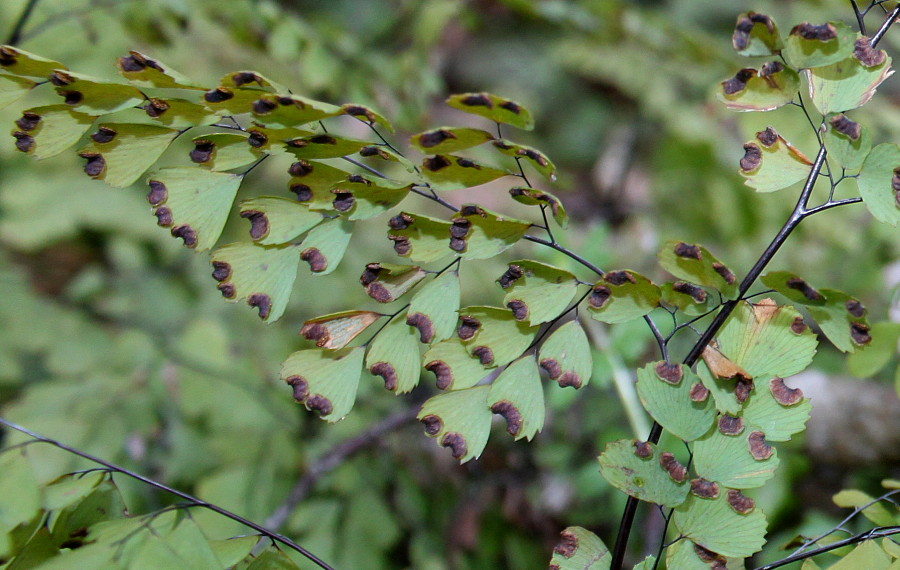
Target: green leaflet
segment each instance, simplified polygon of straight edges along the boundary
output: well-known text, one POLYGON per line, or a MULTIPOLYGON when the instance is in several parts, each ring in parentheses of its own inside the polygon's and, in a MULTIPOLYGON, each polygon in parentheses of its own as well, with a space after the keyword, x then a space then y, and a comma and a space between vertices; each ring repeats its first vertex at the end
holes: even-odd
POLYGON ((133 107, 143 103, 145 99, 144 95, 133 86, 115 83, 72 72, 59 70, 52 73, 51 81, 56 87, 57 92, 73 110, 87 114, 98 115, 107 114, 133 107))
POLYGON ((612 559, 612 555, 601 539, 591 532, 581 527, 574 526, 565 528, 560 534, 560 539, 553 551, 550 567, 562 570, 609 570, 612 559))
POLYGON ((507 155, 515 157, 520 160, 525 159, 531 164, 533 168, 550 181, 556 181, 556 167, 544 153, 539 150, 532 147, 523 145, 503 139, 493 141, 492 145, 500 152, 507 155))
POLYGON ((92 143, 78 151, 79 156, 87 160, 84 166, 84 172, 92 178, 102 180, 113 187, 126 187, 133 183, 156 162, 178 134, 177 130, 151 125, 106 123, 100 124, 98 130, 91 135, 92 143))
POLYGON ((529 346, 539 326, 530 326, 515 319, 511 311, 502 308, 482 306, 471 306, 459 309, 461 323, 457 331, 459 338, 464 341, 468 352, 479 359, 483 366, 501 366, 519 357, 529 346))
POLYGON ((256 100, 267 92, 259 89, 251 88, 233 88, 227 86, 223 85, 204 92, 199 98, 199 103, 206 106, 217 113, 225 115, 234 115, 250 113, 256 100))
POLYGON ((136 51, 129 51, 129 55, 117 58, 116 64, 120 74, 131 83, 141 87, 171 88, 202 89, 190 79, 162 63, 136 51))
POLYGON ((365 347, 357 347, 348 349, 334 350, 311 349, 294 352, 283 362, 280 374, 282 379, 293 388, 293 396, 296 401, 304 404, 309 411, 317 411, 322 418, 329 422, 335 422, 344 418, 353 407, 363 364, 365 347))
POLYGON ((359 281, 366 289, 367 294, 372 298, 381 303, 389 303, 402 296, 426 277, 425 271, 418 266, 381 263, 368 263, 359 281))
POLYGON ((377 124, 383 126, 393 133, 394 129, 390 122, 383 116, 377 112, 366 106, 350 103, 346 103, 341 106, 342 112, 372 126, 377 124))
POLYGON ((317 347, 334 350, 343 348, 375 322, 384 315, 376 312, 359 310, 350 310, 325 315, 305 321, 299 333, 307 339, 315 341, 317 347))
POLYGON ((798 69, 824 66, 836 63, 848 57, 853 53, 856 34, 850 27, 841 22, 829 22, 819 25, 814 25, 805 22, 792 28, 786 40, 782 54, 790 66, 798 69))
POLYGON ((239 88, 246 88, 266 93, 281 92, 288 91, 285 87, 273 81, 267 77, 255 71, 249 70, 242 70, 229 73, 222 77, 219 82, 220 86, 239 88))
POLYGON ((608 444, 599 458, 601 474, 608 482, 623 492, 638 499, 670 507, 675 507, 683 502, 688 493, 689 487, 685 481, 685 474, 674 471, 676 479, 661 464, 662 454, 655 444, 624 439, 608 444))
POLYGON ((375 177, 353 174, 335 183, 330 191, 334 196, 332 204, 335 210, 342 212, 350 212, 348 218, 353 221, 366 219, 379 215, 399 204, 409 193, 412 185, 375 177))
POLYGON ((406 257, 418 263, 427 263, 437 261, 454 252, 449 247, 451 223, 422 215, 402 212, 389 220, 389 227, 388 238, 392 241, 395 252, 402 257, 406 257))
POLYGON ((704 499, 691 494, 675 511, 673 522, 678 530, 693 542, 711 551, 727 557, 745 558, 760 550, 765 542, 766 520, 761 510, 756 508, 746 514, 739 514, 728 503, 727 494, 723 492, 715 499, 704 499))
POLYGON ((588 307, 592 318, 604 322, 612 324, 623 322, 640 317, 648 313, 658 306, 661 295, 659 288, 642 275, 630 270, 609 271, 594 285, 591 293, 588 298, 588 307))
POLYGON ((862 508, 861 512, 869 521, 878 526, 889 526, 897 524, 900 517, 891 512, 883 502, 875 502, 873 497, 862 491, 854 489, 846 489, 839 492, 833 496, 833 501, 838 507, 847 508, 862 508))
POLYGON ((150 189, 148 200, 153 207, 160 226, 169 227, 174 235, 183 239, 186 246, 202 251, 214 246, 222 232, 238 188, 244 178, 240 175, 214 172, 192 167, 162 168, 151 175, 148 181, 150 189))
POLYGON ((291 192, 295 194, 298 201, 306 203, 311 209, 329 211, 334 209, 333 203, 335 196, 331 191, 334 185, 342 181, 346 181, 351 174, 345 171, 321 162, 301 160, 294 161, 287 171, 292 177, 289 182, 288 187, 291 192))
POLYGON ((307 233, 301 244, 300 259, 308 263, 312 272, 316 274, 326 275, 334 271, 338 266, 347 248, 352 234, 353 224, 341 218, 331 218, 325 220, 307 233))
POLYGON ((208 541, 210 546, 219 562, 221 567, 228 568, 235 566, 247 557, 258 541, 258 537, 252 535, 232 538, 224 540, 212 540, 208 541))
POLYGON ((9 73, 18 76, 29 77, 44 80, 56 70, 63 70, 67 69, 64 65, 56 61, 45 58, 9 45, 2 45, 0 48, 0 68, 9 73))
POLYGON ((748 57, 778 55, 783 46, 777 26, 773 19, 766 15, 750 11, 738 15, 732 40, 734 48, 740 55, 748 57))
POLYGON ((457 271, 446 271, 422 287, 414 296, 407 311, 407 324, 417 328, 420 335, 420 341, 424 343, 432 343, 441 341, 450 337, 454 333, 458 319, 458 313, 460 298, 460 290, 459 275, 457 271))
POLYGON ((873 324, 869 332, 872 341, 866 345, 855 350, 847 359, 848 370, 856 377, 863 378, 869 377, 874 375, 887 365, 891 358, 897 355, 897 344, 900 339, 900 323, 884 321, 873 324))
POLYGON ((181 129, 188 127, 213 124, 221 117, 204 106, 185 99, 171 99, 151 98, 142 108, 149 117, 166 126, 181 129))
POLYGON ((725 564, 724 568, 728 570, 745 570, 743 558, 727 558, 697 546, 691 540, 681 540, 666 549, 666 568, 685 570, 709 570, 712 562, 721 562, 725 564), (703 558, 699 557, 702 552, 703 558))
MULTIPOLYGON (((742 405, 735 395, 735 391, 736 381, 732 379, 719 378, 713 375, 705 363, 701 361, 697 364, 696 369, 697 375, 704 387, 711 393, 715 407, 718 411, 724 414, 738 415, 742 409, 742 405)), ((703 394, 698 389, 698 394, 703 394)))
POLYGON ((675 277, 686 281, 715 289, 721 292, 725 298, 732 299, 737 295, 738 285, 734 273, 705 248, 698 244, 689 244, 676 240, 669 240, 663 246, 657 255, 661 266, 675 277))
POLYGON ((402 313, 395 317, 391 321, 373 340, 366 355, 366 367, 371 374, 381 376, 384 380, 385 388, 399 394, 407 393, 413 389, 419 382, 421 371, 421 361, 415 329, 406 324, 402 313))
POLYGON ((668 365, 663 361, 651 363, 638 370, 637 392, 643 406, 654 419, 668 431, 683 441, 692 441, 706 434, 715 422, 716 410, 709 397, 700 398, 695 387, 700 381, 690 370, 682 365, 668 365))
POLYGON ((71 506, 89 496, 105 478, 105 474, 101 472, 77 477, 72 474, 67 474, 55 480, 44 488, 43 508, 47 510, 60 510, 71 506))
POLYGON ((891 68, 891 58, 882 50, 877 51, 869 49, 866 53, 858 50, 848 58, 830 65, 812 68, 806 71, 811 99, 816 108, 824 115, 837 112, 842 112, 860 107, 871 99, 877 87, 894 72, 891 68), (867 62, 863 63, 861 58, 867 62))
POLYGON ((446 101, 449 106, 469 113, 478 115, 499 123, 508 124, 526 130, 533 130, 534 122, 530 112, 518 103, 489 93, 468 93, 451 95, 446 101))
POLYGON ((452 224, 449 230, 449 248, 461 254, 464 259, 486 259, 494 257, 518 242, 531 226, 530 222, 506 217, 473 204, 465 204, 451 220, 452 224))
POLYGON ((337 106, 296 95, 281 95, 262 93, 251 104, 252 114, 256 121, 272 127, 297 127, 327 118, 343 114, 343 110, 337 106))
POLYGON ((95 523, 103 521, 124 518, 127 513, 126 505, 118 489, 113 481, 108 478, 105 478, 93 486, 89 494, 55 514, 51 530, 54 543, 59 544, 71 539, 80 529, 89 528, 95 523))
POLYGON ((26 95, 37 84, 29 79, 12 75, 8 75, 4 73, 0 73, 0 109, 1 109, 13 103, 26 95))
POLYGON ((578 282, 575 276, 569 272, 555 267, 531 260, 520 260, 509 263, 509 268, 498 281, 503 289, 507 291, 503 301, 504 305, 512 310, 516 320, 525 321, 532 325, 550 321, 558 317, 568 306, 577 290, 578 282))
MULTIPOLYGON (((0 511, 0 531, 5 535, 19 525, 28 521, 37 515, 42 504, 42 494, 24 448, 16 450, 8 450, 0 455, 0 492, 4 498, 3 507, 0 511)), ((0 548, 4 547, 4 542, 0 542, 0 548)))
MULTIPOLYGON (((757 451, 757 458, 750 454, 759 437, 751 435, 762 433, 744 425, 742 431, 734 435, 722 434, 721 427, 710 431, 703 437, 693 443, 693 466, 698 476, 733 489, 748 489, 762 486, 766 481, 772 478, 779 464, 779 460, 774 448, 769 446, 767 452, 757 451), (766 455, 766 459, 758 459, 766 455)), ((758 445, 768 445, 762 442, 758 445)))
POLYGON ((740 162, 739 173, 746 178, 745 184, 753 188, 758 192, 770 192, 786 188, 806 178, 811 170, 811 161, 775 131, 771 126, 756 134, 756 140, 747 143, 743 146, 745 153, 740 162))
POLYGON ((593 363, 590 345, 587 336, 578 320, 572 320, 562 325, 547 338, 540 347, 538 364, 548 373, 551 380, 558 382, 561 387, 571 386, 577 389, 589 383, 593 369, 593 363))
POLYGON ((377 157, 382 160, 399 163, 405 168, 408 173, 415 174, 416 166, 407 158, 395 152, 383 144, 368 144, 359 150, 360 157, 368 158, 377 157))
POLYGON ((783 379, 776 377, 769 378, 764 377, 754 379, 755 386, 744 405, 741 415, 745 424, 753 428, 759 428, 765 435, 767 441, 788 441, 795 434, 804 430, 805 424, 809 417, 811 406, 809 399, 803 397, 802 391, 798 388, 792 389, 786 386, 783 379))
POLYGON ((490 133, 480 129, 461 127, 440 127, 417 134, 410 137, 410 143, 424 152, 438 154, 450 153, 480 145, 496 138, 490 133))
POLYGON ((568 216, 562 203, 557 197, 550 193, 533 188, 525 187, 514 187, 509 190, 510 195, 518 202, 529 205, 536 205, 549 207, 552 216, 555 222, 563 229, 568 228, 568 216))
POLYGON ((16 121, 17 129, 12 131, 13 136, 17 139, 16 146, 18 150, 28 153, 37 159, 42 159, 57 155, 75 144, 93 124, 95 117, 74 111, 68 105, 60 104, 48 106, 37 107, 24 111, 22 118, 16 121))
POLYGON ((510 172, 486 166, 470 159, 453 155, 438 155, 424 158, 421 167, 423 175, 439 190, 455 189, 461 187, 472 187, 487 183, 510 174, 510 172))
POLYGON ((487 400, 492 412, 503 416, 507 424, 507 432, 518 440, 524 437, 530 441, 543 426, 545 415, 543 389, 537 364, 533 355, 527 355, 513 362, 493 381, 487 400))
POLYGON ((246 166, 256 161, 263 155, 262 151, 248 145, 248 135, 235 133, 213 133, 193 138, 194 148, 189 154, 191 161, 214 171, 225 171, 246 166))
POLYGON ((693 316, 701 315, 712 311, 719 303, 719 299, 704 288, 684 281, 677 281, 662 284, 661 289, 661 299, 666 303, 673 306, 686 315, 693 316))
POLYGON ((753 378, 769 375, 785 378, 804 370, 811 361, 816 351, 817 340, 815 336, 802 322, 802 318, 796 310, 788 306, 778 306, 768 298, 756 303, 740 302, 718 335, 719 348, 732 362, 741 367, 753 378))
POLYGON ((866 541, 854 547, 852 551, 837 562, 829 567, 829 570, 852 570, 864 568, 868 570, 895 570, 897 566, 896 561, 891 558, 875 541, 866 541))
POLYGON ((858 300, 840 291, 829 289, 816 290, 804 280, 791 272, 780 271, 769 273, 762 277, 763 283, 795 302, 805 305, 824 333, 839 350, 852 353, 857 347, 867 345, 871 340, 869 333, 869 326, 865 318, 866 310, 858 300))
POLYGON ((249 136, 247 140, 248 144, 255 149, 277 153, 282 153, 286 151, 285 142, 295 138, 310 135, 310 131, 291 127, 283 128, 270 127, 264 126, 258 123, 254 123, 254 126, 247 129, 249 136))
POLYGON ((836 161, 840 166, 847 170, 859 170, 872 147, 872 139, 868 128, 847 118, 842 114, 837 114, 829 119, 830 128, 824 133, 823 137, 829 159, 836 161))
POLYGON ((860 172, 856 180, 861 197, 872 216, 881 222, 896 226, 900 223, 900 146, 892 143, 882 143, 873 148, 865 159, 860 172))
POLYGON ((220 247, 212 253, 213 276, 219 283, 217 287, 225 298, 234 302, 246 298, 249 305, 258 309, 260 318, 268 322, 273 322, 279 318, 285 310, 296 275, 300 259, 298 246, 261 246, 251 243, 235 243, 220 247))
POLYGON ((487 442, 489 435, 492 415, 487 402, 490 386, 478 386, 470 388, 442 393, 427 399, 417 417, 425 424, 425 435, 435 438, 440 446, 449 448, 454 458, 463 463, 473 458, 479 457, 487 442))
POLYGON ((280 197, 259 197, 241 202, 240 216, 249 220, 251 224, 250 235, 255 242, 264 245, 277 245, 289 242, 316 226, 325 219, 321 213, 309 210, 305 205, 294 200, 280 197))
POLYGON ((451 338, 434 344, 427 350, 422 359, 423 367, 435 375, 436 385, 440 390, 459 390, 473 386, 490 373, 481 363, 466 350, 466 346, 459 339, 451 338))
POLYGON ((329 134, 313 134, 285 140, 285 147, 288 152, 294 155, 299 159, 319 159, 336 158, 357 153, 362 148, 368 145, 367 141, 346 138, 329 134))
POLYGON ((751 68, 740 69, 733 77, 719 83, 715 96, 729 109, 739 111, 770 111, 790 103, 795 97, 800 86, 800 79, 798 74, 795 70, 785 66, 777 61, 772 61, 761 66, 759 70, 751 68))

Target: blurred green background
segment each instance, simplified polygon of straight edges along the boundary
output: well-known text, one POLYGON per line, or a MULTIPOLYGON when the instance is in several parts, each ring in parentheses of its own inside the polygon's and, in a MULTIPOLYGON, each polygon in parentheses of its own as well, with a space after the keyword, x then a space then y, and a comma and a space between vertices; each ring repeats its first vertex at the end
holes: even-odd
MULTIPOLYGON (((711 95, 715 85, 746 64, 730 47, 736 13, 750 9, 772 15, 785 31, 799 21, 853 20, 848 1, 727 1, 509 0, 231 0, 39 1, 19 47, 62 62, 79 72, 113 79, 115 58, 133 49, 159 59, 199 82, 212 85, 230 70, 253 69, 310 98, 371 105, 394 122, 398 146, 413 132, 466 120, 441 102, 448 93, 486 90, 520 101, 536 115, 537 129, 514 137, 547 153, 560 169, 559 182, 547 188, 561 197, 575 222, 560 240, 603 268, 629 267, 662 280, 654 259, 659 243, 674 238, 704 244, 740 275, 750 267, 793 207, 794 191, 759 196, 743 185, 737 171, 743 142, 770 124, 811 157, 816 151, 814 134, 796 106, 764 114, 728 112, 711 95)), ((116 190, 82 176, 80 160, 71 152, 37 164, 14 149, 12 137, 0 149, 0 395, 2 416, 262 522, 267 520, 304 475, 340 443, 417 405, 431 394, 431 378, 409 396, 394 398, 374 378, 363 379, 355 409, 345 421, 328 426, 294 404, 277 374, 282 358, 303 345, 296 333, 304 319, 331 311, 369 307, 357 280, 365 262, 393 260, 380 220, 358 230, 341 270, 325 278, 301 271, 289 310, 279 323, 264 326, 246 306, 223 303, 210 278, 206 255, 194 255, 157 226, 140 188, 116 190)), ((646 418, 627 414, 616 381, 655 354, 645 325, 595 326, 595 377, 580 393, 549 387, 545 430, 531 443, 508 441, 500 424, 481 459, 460 467, 410 420, 381 436, 316 480, 280 529, 338 568, 544 568, 558 532, 570 523, 589 527, 611 544, 625 498, 600 478, 595 458, 607 441, 644 434, 646 418)), ((770 267, 795 271, 818 286, 838 288, 863 300, 872 322, 899 318, 900 246, 896 229, 875 223, 861 205, 825 213, 804 223, 770 267)), ((783 557, 778 548, 797 533, 828 529, 841 517, 828 498, 846 485, 872 489, 881 477, 898 477, 898 452, 877 454, 867 463, 816 460, 798 440, 784 447, 779 476, 756 496, 770 519, 770 542, 759 561, 783 557)), ((854 118, 872 129, 876 141, 900 141, 899 88, 892 78, 854 118)), ((501 298, 493 280, 503 272, 503 259, 472 263, 463 271, 465 304, 497 304, 501 298)), ((636 562, 658 545, 662 522, 649 510, 640 514, 630 553, 636 562)), ((45 478, 87 466, 58 450, 36 450, 35 464, 45 478)), ((119 478, 133 513, 159 508, 172 499, 119 478)), ((843 356, 823 341, 813 366, 827 377, 847 377, 843 356)), ((204 530, 216 539, 244 532, 235 522, 198 511, 204 530)), ((496 210, 513 212, 503 190, 486 186, 467 196, 496 210)), ((285 185, 278 172, 260 168, 248 182, 257 192, 285 185)), ((25 1, 3 0, 0 37, 7 37, 25 1)), ((520 245, 507 259, 528 256, 565 266, 569 261, 555 253, 520 245)), ((22 109, 44 103, 38 94, 0 112, 9 128, 22 109)), ((895 381, 892 366, 868 383, 882 389, 895 381)), ((900 32, 891 31, 881 46, 898 54, 900 32)), ((247 229, 235 218, 222 240, 247 229)), ((876 28, 883 10, 876 8, 867 23, 876 28)))

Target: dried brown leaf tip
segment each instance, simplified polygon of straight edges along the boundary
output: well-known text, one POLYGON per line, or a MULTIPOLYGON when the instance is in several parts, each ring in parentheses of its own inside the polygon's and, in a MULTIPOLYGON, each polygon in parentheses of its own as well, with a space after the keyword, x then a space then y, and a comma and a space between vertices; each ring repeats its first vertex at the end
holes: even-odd
POLYGON ((667 471, 668 474, 672 480, 678 483, 686 481, 687 471, 686 467, 680 464, 672 453, 668 452, 663 452, 660 456, 659 462, 662 468, 667 471))
POLYGON ((635 449, 634 454, 638 457, 642 459, 647 459, 651 458, 653 454, 653 450, 652 446, 649 442, 645 441, 634 441, 633 445, 635 449))
POLYGON ((213 269, 212 276, 216 281, 221 282, 227 280, 231 275, 231 266, 227 262, 217 261, 212 262, 213 269))
POLYGON ((812 40, 827 41, 837 38, 836 28, 832 24, 828 23, 820 25, 815 25, 805 22, 791 28, 790 35, 795 35, 807 40, 812 40))
POLYGON ((442 422, 438 416, 434 415, 426 415, 420 420, 424 425, 424 430, 427 435, 431 436, 435 436, 441 431, 442 427, 442 422))
POLYGON ((757 70, 750 68, 745 68, 738 71, 735 76, 721 83, 723 91, 726 95, 732 95, 741 91, 744 90, 748 81, 757 75, 757 70))
POLYGON ((258 309, 259 317, 264 320, 268 318, 271 310, 271 298, 267 295, 263 293, 253 293, 247 297, 247 304, 250 306, 258 309))
POLYGON ((743 14, 738 18, 733 36, 733 44, 736 50, 743 50, 747 48, 750 42, 750 33, 755 23, 761 23, 765 25, 770 33, 774 31, 774 24, 770 17, 763 14, 759 14, 751 11, 746 14, 743 14))
POLYGON ((386 389, 392 391, 396 390, 397 384, 397 374, 395 368, 390 363, 384 362, 377 362, 369 368, 370 373, 382 377, 384 381, 384 385, 386 389))
POLYGON ((769 381, 769 389, 776 401, 783 406, 790 406, 799 403, 803 398, 803 393, 801 389, 797 388, 789 388, 784 382, 783 378, 775 377, 769 381))
POLYGON ((190 159, 195 163, 202 164, 207 162, 211 159, 216 147, 214 143, 205 139, 199 139, 194 141, 195 148, 190 153, 190 159))
POLYGON ((360 282, 362 286, 367 286, 377 280, 378 277, 382 271, 381 263, 368 263, 360 277, 360 282))
POLYGON ((197 247, 197 233, 193 228, 185 224, 184 224, 171 228, 170 232, 173 237, 180 238, 182 239, 185 246, 191 248, 197 247))
POLYGON ((630 272, 626 270, 607 272, 603 277, 604 281, 614 286, 620 286, 627 283, 636 284, 636 280, 630 272))
POLYGON ((866 309, 862 303, 855 299, 851 299, 845 302, 845 308, 851 316, 855 318, 860 318, 864 317, 866 313, 866 309))
POLYGON ((485 346, 476 346, 472 351, 473 356, 477 357, 482 365, 487 366, 493 364, 494 360, 494 356, 493 352, 489 347, 485 346))
POLYGON ((690 483, 691 487, 691 492, 696 496, 703 498, 714 499, 718 497, 719 493, 719 488, 717 483, 702 478, 692 479, 690 483))
POLYGON ((795 317, 790 326, 790 330, 795 334, 801 334, 805 332, 808 328, 804 321, 803 317, 799 316, 795 317))
POLYGON ((220 103, 229 100, 234 97, 234 93, 230 89, 223 87, 217 87, 204 93, 204 100, 210 103, 220 103))
POLYGON ((718 430, 725 435, 738 435, 743 431, 744 427, 743 419, 740 417, 734 417, 724 413, 718 420, 718 430))
POLYGON ((749 435, 747 440, 751 456, 757 461, 765 460, 772 456, 774 452, 774 448, 766 442, 764 433, 760 431, 752 431, 749 435))
POLYGON ((323 272, 328 266, 327 260, 319 249, 312 247, 306 249, 301 252, 300 257, 301 259, 309 264, 311 271, 316 272, 323 272))
POLYGON ((25 152, 27 153, 33 149, 35 144, 35 139, 30 135, 21 131, 16 131, 11 134, 16 140, 15 146, 18 151, 25 152))
POLYGON ((697 382, 691 386, 689 398, 694 402, 700 403, 706 401, 710 393, 709 389, 706 388, 701 382, 697 382))
POLYGON ((745 153, 740 162, 740 169, 745 173, 749 173, 755 170, 760 166, 762 157, 762 152, 758 145, 754 143, 746 143, 743 147, 745 153))
POLYGON ((680 281, 673 283, 673 291, 690 296, 695 303, 704 303, 707 298, 707 292, 700 287, 683 281, 680 281))
POLYGON ((849 119, 843 114, 838 114, 831 118, 829 122, 833 130, 855 141, 858 140, 861 135, 861 126, 860 124, 849 119))
POLYGON ((442 361, 436 360, 425 364, 424 368, 434 374, 436 378, 436 386, 438 389, 445 390, 451 385, 453 379, 452 370, 448 364, 442 361))
POLYGON ((866 323, 852 322, 850 325, 850 336, 854 343, 858 345, 864 345, 870 343, 872 339, 869 333, 870 328, 866 323))
POLYGON ((598 284, 593 287, 588 299, 588 303, 592 307, 601 309, 611 296, 611 291, 608 287, 598 284))
POLYGON ((515 281, 522 277, 523 273, 522 268, 514 264, 509 264, 507 271, 498 279, 498 283, 500 284, 501 288, 506 289, 513 285, 515 281))
POLYGON ((406 323, 411 326, 415 327, 419 332, 421 342, 426 344, 432 341, 435 333, 433 324, 430 318, 421 313, 413 313, 407 315, 406 323))
POLYGON ((815 302, 821 301, 825 298, 819 292, 802 279, 798 277, 790 277, 785 283, 786 287, 799 291, 807 300, 815 302))
POLYGON ((775 144, 778 140, 779 136, 775 130, 771 127, 768 127, 764 130, 756 133, 756 139, 764 146, 768 148, 775 144))
POLYGON ((712 340, 704 349, 701 356, 711 373, 718 378, 736 378, 751 379, 748 373, 739 366, 733 362, 718 349, 718 343, 712 340))
POLYGON ((42 118, 40 115, 29 111, 25 111, 20 119, 19 119, 14 123, 23 131, 31 131, 37 128, 42 118))
POLYGON ((736 279, 734 273, 729 270, 726 266, 719 262, 713 262, 712 266, 715 272, 720 275, 727 284, 731 285, 735 283, 736 279))
POLYGON ((748 514, 755 508, 755 503, 753 499, 742 494, 739 490, 733 489, 729 489, 727 495, 727 502, 732 509, 739 514, 744 515, 748 514))
POLYGON ((157 118, 163 115, 170 107, 169 103, 161 99, 156 98, 152 98, 142 107, 150 118, 157 118))
POLYGON ((678 242, 675 246, 673 251, 676 256, 687 259, 702 260, 702 253, 699 246, 682 242, 678 242))
POLYGON ((441 440, 441 445, 450 449, 454 459, 460 459, 467 454, 467 446, 465 440, 461 434, 454 432, 447 432, 441 440))
POLYGON ((683 375, 683 371, 680 365, 663 361, 661 361, 655 365, 654 370, 657 377, 667 383, 673 385, 677 385, 681 382, 683 375))
POLYGON ((872 48, 870 38, 864 36, 856 40, 853 55, 860 63, 866 67, 875 67, 881 65, 886 59, 885 51, 872 48))
POLYGON ((748 398, 754 386, 752 379, 747 377, 737 376, 734 391, 737 402, 743 404, 748 398))
POLYGON ((86 159, 86 162, 83 168, 84 172, 89 176, 93 178, 97 178, 101 176, 105 170, 106 165, 105 160, 101 154, 92 152, 83 152, 78 154, 82 158, 86 159))
POLYGON ((505 400, 501 400, 493 404, 491 407, 492 412, 499 415, 505 419, 507 424, 507 431, 510 435, 515 436, 519 434, 523 425, 523 419, 521 414, 517 408, 510 402, 505 400))
POLYGON ((515 319, 519 321, 525 320, 529 314, 529 310, 527 305, 523 301, 519 300, 512 300, 505 305, 511 310, 515 319))
POLYGON ((250 235, 253 240, 258 240, 266 236, 269 232, 269 226, 268 219, 264 212, 253 210, 248 210, 240 212, 240 217, 250 220, 251 226, 249 231, 250 235))
POLYGON ((481 322, 473 317, 464 315, 460 318, 460 323, 457 330, 457 334, 461 340, 467 340, 472 339, 481 326, 481 322))

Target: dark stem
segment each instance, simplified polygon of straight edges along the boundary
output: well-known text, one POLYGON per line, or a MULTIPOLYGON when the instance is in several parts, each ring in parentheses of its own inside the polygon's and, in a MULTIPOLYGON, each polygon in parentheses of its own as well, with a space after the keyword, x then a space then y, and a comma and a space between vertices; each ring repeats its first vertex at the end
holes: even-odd
POLYGON ((6 42, 7 45, 14 46, 20 42, 24 28, 39 0, 29 0, 15 24, 6 42))
POLYGON ((891 11, 879 29, 871 39, 870 45, 874 48, 881 40, 887 31, 896 20, 900 12, 900 4, 891 11))
POLYGON ((839 541, 805 552, 793 555, 770 564, 755 568, 754 570, 771 570, 839 548, 872 539, 885 537, 900 534, 900 526, 890 526, 886 527, 877 527, 839 541))
POLYGON ((523 239, 544 245, 552 248, 563 253, 569 257, 595 273, 599 276, 602 276, 606 273, 598 267, 572 251, 556 243, 534 236, 525 234, 523 239))
POLYGON ((864 20, 864 14, 860 11, 856 1, 854 0, 850 0, 850 2, 857 20, 859 29, 862 35, 867 35, 864 20))
POLYGON ((103 466, 114 473, 120 473, 178 497, 188 502, 190 506, 203 507, 244 525, 267 537, 273 541, 278 542, 299 553, 321 568, 328 570, 334 570, 332 567, 304 548, 286 537, 214 504, 208 503, 188 494, 106 461, 82 451, 57 441, 40 435, 0 417, 0 424, 26 435, 37 441, 43 442, 103 466))
MULTIPOLYGON (((811 215, 806 208, 815 183, 825 162, 826 150, 823 144, 820 149, 792 213, 766 249, 748 273, 740 285, 737 299, 728 301, 724 304, 683 361, 684 366, 692 367, 699 358, 703 350, 709 343, 768 264, 793 231, 806 216, 811 215)), ((613 551, 611 566, 612 570, 621 570, 628 541, 639 500, 629 495, 626 503, 613 551)), ((662 434, 662 426, 654 421, 648 438, 649 442, 657 444, 662 434)))

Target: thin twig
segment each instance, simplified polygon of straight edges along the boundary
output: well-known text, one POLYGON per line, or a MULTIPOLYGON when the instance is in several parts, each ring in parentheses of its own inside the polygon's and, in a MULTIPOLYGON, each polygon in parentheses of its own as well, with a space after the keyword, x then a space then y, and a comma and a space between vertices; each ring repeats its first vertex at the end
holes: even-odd
POLYGON ((870 44, 873 49, 881 40, 887 31, 894 23, 900 13, 900 4, 891 11, 877 32, 871 38, 870 44))
POLYGON ((526 234, 523 239, 544 245, 552 248, 563 253, 572 259, 595 273, 601 277, 605 274, 605 272, 593 264, 582 257, 561 245, 538 237, 526 234))
POLYGON ((190 506, 206 508, 250 528, 274 541, 278 542, 299 553, 321 568, 328 570, 334 570, 332 567, 298 544, 284 536, 214 504, 207 502, 127 469, 116 465, 50 438, 43 436, 0 417, 0 424, 26 435, 35 440, 48 444, 105 467, 113 472, 122 474, 142 482, 155 488, 176 496, 188 502, 190 506))
POLYGON ((847 538, 821 547, 813 550, 793 555, 770 564, 755 568, 754 570, 771 570, 833 550, 846 546, 872 539, 880 538, 900 534, 900 526, 889 526, 885 527, 877 527, 847 538))
POLYGON ((17 44, 21 41, 24 28, 31 16, 35 7, 39 0, 29 0, 15 24, 6 42, 7 45, 13 46, 17 44))
POLYGON ((856 1, 854 0, 849 0, 852 7, 858 23, 859 30, 862 35, 867 35, 866 30, 864 19, 864 14, 860 11, 856 1))

